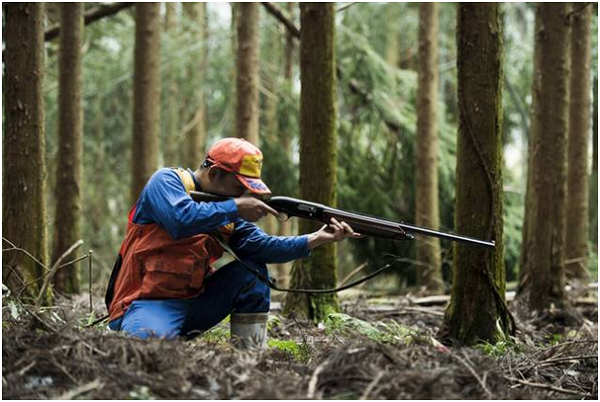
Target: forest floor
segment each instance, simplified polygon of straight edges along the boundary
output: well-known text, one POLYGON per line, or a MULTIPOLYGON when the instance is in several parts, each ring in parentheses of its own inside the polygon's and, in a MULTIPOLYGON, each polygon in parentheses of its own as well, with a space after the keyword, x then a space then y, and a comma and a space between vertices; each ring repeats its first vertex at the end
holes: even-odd
MULTIPOLYGON (((343 302, 343 312, 316 326, 305 321, 282 317, 275 302, 269 323, 269 348, 263 351, 238 351, 228 344, 228 323, 222 324, 192 341, 158 339, 142 341, 109 331, 104 324, 85 329, 90 307, 84 296, 70 301, 64 300, 56 307, 31 314, 7 298, 3 300, 2 399, 385 399, 598 399, 598 317, 597 290, 587 298, 597 302, 581 304, 567 311, 552 311, 517 322, 519 327, 517 336, 474 348, 442 346, 434 338, 442 321, 445 306, 432 300, 433 305, 407 297, 391 297, 355 296, 343 302)), ((98 312, 102 311, 100 299, 94 304, 98 312)))

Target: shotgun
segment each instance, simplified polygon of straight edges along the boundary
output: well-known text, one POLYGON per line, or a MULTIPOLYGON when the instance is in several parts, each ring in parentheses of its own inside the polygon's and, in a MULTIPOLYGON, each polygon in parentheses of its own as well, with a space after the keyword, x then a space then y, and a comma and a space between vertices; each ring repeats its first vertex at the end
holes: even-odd
MULTIPOLYGON (((420 226, 387 220, 377 217, 330 207, 317 203, 284 196, 274 196, 264 202, 280 213, 279 220, 286 220, 290 217, 297 217, 321 222, 329 225, 331 218, 348 223, 355 232, 365 235, 399 241, 414 239, 414 235, 435 237, 461 243, 491 248, 495 248, 495 242, 440 231, 420 226)), ((221 202, 230 198, 202 192, 191 191, 190 195, 195 202, 221 202)))

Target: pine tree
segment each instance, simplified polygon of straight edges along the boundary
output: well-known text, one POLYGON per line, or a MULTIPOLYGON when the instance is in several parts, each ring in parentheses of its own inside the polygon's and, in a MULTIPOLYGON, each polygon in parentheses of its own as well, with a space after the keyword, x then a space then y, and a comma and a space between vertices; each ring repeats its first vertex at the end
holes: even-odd
MULTIPOLYGON (((9 249, 13 245, 27 251, 41 263, 47 266, 47 240, 45 195, 46 183, 44 112, 43 84, 44 78, 44 3, 11 3, 3 5, 5 25, 4 32, 5 49, 3 53, 4 61, 4 96, 7 101, 3 101, 4 113, 3 173, 2 234, 11 244, 3 240, 3 249, 9 249)), ((45 271, 43 267, 24 253, 16 250, 3 252, 2 283, 15 292, 20 290, 25 283, 38 280, 27 287, 23 295, 36 296, 41 286, 40 278, 45 271)))
MULTIPOLYGON (((415 180, 416 190, 416 224, 437 229, 439 225, 438 184, 438 140, 436 116, 438 81, 438 48, 437 43, 439 3, 420 3, 419 32, 419 59, 418 74, 419 78, 418 97, 418 109, 416 157, 416 176, 415 180)), ((436 237, 425 240, 419 241, 417 245, 417 260, 426 265, 419 267, 418 283, 430 293, 443 293, 444 288, 441 271, 441 258, 440 241, 436 237)))
MULTIPOLYGON (((56 171, 56 185, 55 189, 56 205, 52 259, 54 262, 81 238, 80 223, 82 210, 83 128, 83 113, 81 97, 82 75, 81 49, 83 36, 83 23, 84 3, 60 3, 61 24, 59 66, 59 138, 58 165, 56 171)), ((53 281, 55 289, 64 294, 79 293, 80 288, 79 277, 79 263, 57 270, 53 281)))
POLYGON ((137 3, 136 8, 136 30, 134 72, 133 138, 132 147, 132 202, 136 202, 145 184, 158 167, 158 135, 160 112, 160 3, 137 3))
MULTIPOLYGON (((180 115, 180 93, 177 80, 178 72, 176 68, 172 67, 168 69, 166 76, 167 80, 167 86, 165 106, 166 111, 165 132, 163 133, 162 146, 164 165, 169 166, 176 166, 185 164, 178 158, 178 154, 180 115)), ((164 29, 165 37, 171 45, 180 35, 178 31, 180 23, 177 14, 176 7, 177 3, 167 2, 166 7, 164 29)))
POLYGON ((494 251, 455 243, 454 256, 454 268, 450 303, 439 335, 445 340, 466 344, 473 344, 481 340, 495 343, 498 336, 498 326, 504 332, 513 332, 512 320, 505 303, 505 279, 503 235, 502 148, 502 100, 501 87, 503 78, 502 61, 502 36, 498 3, 459 3, 457 19, 459 131, 457 148, 457 168, 455 228, 458 233, 496 241, 494 251))
POLYGON ((518 299, 534 310, 550 307, 551 303, 561 304, 564 300, 565 264, 565 230, 568 114, 569 42, 568 3, 539 3, 536 16, 536 56, 535 74, 539 76, 533 90, 539 91, 536 102, 529 145, 528 200, 526 200, 526 217, 522 253, 526 255, 518 291, 518 299))
POLYGON ((589 276, 587 271, 588 253, 588 229, 589 225, 588 208, 589 187, 588 166, 588 144, 589 140, 591 99, 590 98, 591 70, 591 4, 572 14, 571 62, 569 125, 568 155, 567 196, 567 207, 566 218, 568 223, 566 227, 566 276, 585 281, 589 276))
POLYGON ((239 3, 237 13, 237 65, 236 80, 237 84, 236 97, 236 136, 257 145, 259 140, 259 19, 260 3, 239 3))
MULTIPOLYGON (((335 3, 301 3, 301 26, 300 65, 301 69, 300 156, 300 198, 307 200, 317 202, 332 206, 336 206, 337 158, 335 47, 335 3)), ((309 259, 298 261, 294 266, 292 272, 291 286, 299 288, 329 288, 337 286, 337 244, 328 244, 315 249, 309 259)), ((301 312, 316 321, 323 320, 328 314, 339 310, 339 303, 336 294, 315 295, 307 296, 288 293, 285 303, 285 310, 301 312)), ((302 220, 299 225, 299 232, 306 233, 317 230, 320 226, 308 220, 302 220)))
POLYGON ((202 2, 197 2, 193 3, 185 3, 192 25, 199 48, 195 54, 193 66, 190 70, 189 76, 195 90, 195 101, 196 107, 195 112, 192 118, 192 124, 188 132, 185 133, 185 140, 183 143, 183 164, 190 167, 197 168, 202 161, 206 139, 206 102, 205 79, 207 72, 208 58, 207 27, 208 22, 206 12, 206 3, 202 2))

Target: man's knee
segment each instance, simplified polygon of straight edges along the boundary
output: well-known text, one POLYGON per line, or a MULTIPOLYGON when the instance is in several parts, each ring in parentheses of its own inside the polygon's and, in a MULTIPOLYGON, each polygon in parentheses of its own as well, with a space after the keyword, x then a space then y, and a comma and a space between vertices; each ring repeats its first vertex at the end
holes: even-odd
POLYGON ((242 269, 247 272, 243 273, 244 285, 238 296, 234 309, 239 312, 262 312, 269 311, 270 303, 270 292, 268 271, 266 264, 245 260, 244 262, 247 266, 243 266, 240 262, 236 262, 236 270, 242 269))
POLYGON ((124 322, 120 329, 127 334, 141 339, 154 338, 162 338, 171 339, 177 337, 179 333, 179 329, 175 329, 171 327, 165 326, 160 323, 154 322, 148 322, 141 324, 124 322))

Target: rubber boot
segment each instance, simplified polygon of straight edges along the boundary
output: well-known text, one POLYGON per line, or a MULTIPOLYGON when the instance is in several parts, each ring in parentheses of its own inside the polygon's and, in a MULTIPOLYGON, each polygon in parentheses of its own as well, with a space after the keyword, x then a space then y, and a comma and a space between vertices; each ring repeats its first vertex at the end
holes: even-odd
POLYGON ((233 346, 239 349, 265 349, 267 345, 267 326, 268 312, 262 313, 232 313, 230 323, 231 342, 233 346))

